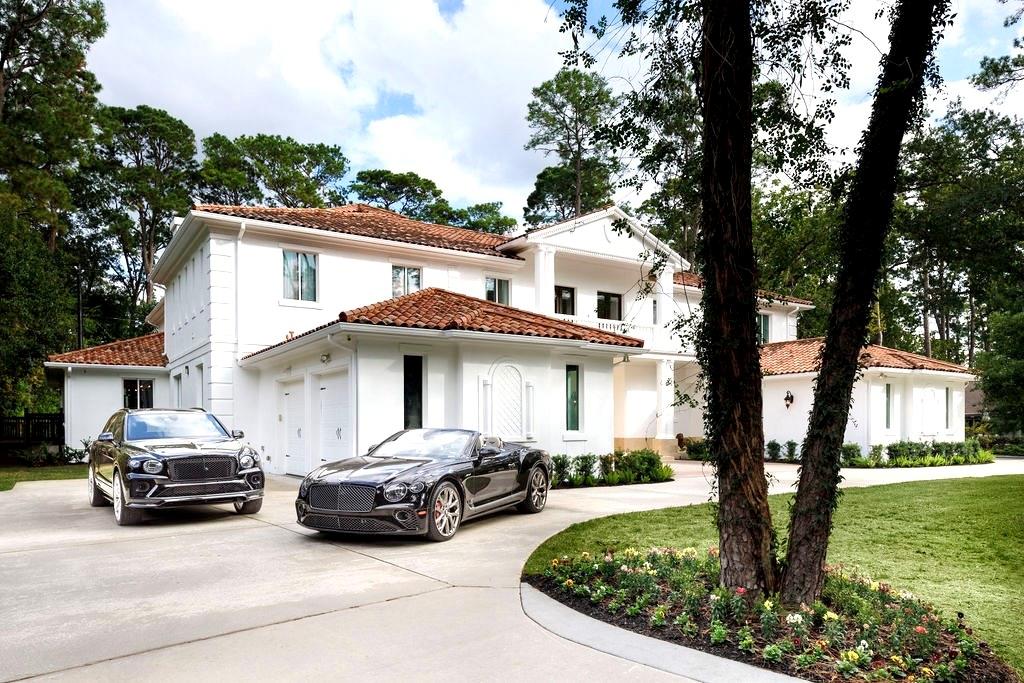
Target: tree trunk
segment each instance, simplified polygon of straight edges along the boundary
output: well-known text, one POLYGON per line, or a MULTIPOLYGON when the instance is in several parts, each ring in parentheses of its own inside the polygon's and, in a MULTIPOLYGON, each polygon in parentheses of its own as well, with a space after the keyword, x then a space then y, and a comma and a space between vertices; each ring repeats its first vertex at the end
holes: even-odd
POLYGON ((864 341, 894 203, 900 146, 923 89, 924 69, 934 44, 934 25, 945 15, 946 3, 942 0, 901 0, 894 11, 890 37, 890 47, 874 97, 870 122, 861 141, 857 168, 844 209, 841 228, 841 261, 815 388, 813 407, 804 444, 798 489, 791 511, 789 542, 781 594, 784 604, 811 604, 819 597, 825 578, 824 569, 834 510, 838 502, 840 455, 859 358, 864 341))
POLYGON ((764 470, 761 375, 756 335, 755 274, 751 214, 752 112, 753 63, 749 0, 705 0, 703 4, 703 33, 701 86, 703 99, 702 242, 704 286, 701 361, 707 380, 707 426, 711 452, 717 464, 719 495, 718 518, 722 585, 769 593, 777 586, 773 536, 764 470))
POLYGON ((929 280, 929 266, 926 260, 923 270, 922 277, 922 317, 923 339, 923 351, 925 356, 932 357, 931 341, 930 318, 928 302, 928 294, 930 289, 929 280))
POLYGON ((967 344, 968 348, 967 363, 968 367, 974 367, 975 343, 975 306, 973 294, 973 289, 968 286, 968 302, 969 312, 968 325, 967 344))

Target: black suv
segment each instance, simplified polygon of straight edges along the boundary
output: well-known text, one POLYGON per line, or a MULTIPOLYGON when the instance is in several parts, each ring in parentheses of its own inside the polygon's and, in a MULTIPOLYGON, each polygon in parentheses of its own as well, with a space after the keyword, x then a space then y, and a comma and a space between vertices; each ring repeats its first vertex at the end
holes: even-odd
POLYGON ((113 414, 89 449, 88 493, 90 504, 97 507, 113 502, 115 520, 120 525, 135 524, 141 520, 142 510, 182 505, 232 503, 239 514, 258 513, 262 505, 264 478, 258 453, 240 440, 245 436, 241 431, 228 432, 216 417, 200 409, 179 410, 159 409, 122 410, 113 414))

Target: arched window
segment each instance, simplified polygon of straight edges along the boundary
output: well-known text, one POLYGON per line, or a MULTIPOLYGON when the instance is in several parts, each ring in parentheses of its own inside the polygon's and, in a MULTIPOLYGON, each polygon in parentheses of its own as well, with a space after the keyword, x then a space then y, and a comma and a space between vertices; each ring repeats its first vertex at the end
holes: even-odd
POLYGON ((494 368, 491 379, 492 395, 491 407, 492 411, 491 422, 493 431, 502 438, 515 439, 524 437, 524 386, 522 372, 516 367, 507 363, 502 363, 494 368))

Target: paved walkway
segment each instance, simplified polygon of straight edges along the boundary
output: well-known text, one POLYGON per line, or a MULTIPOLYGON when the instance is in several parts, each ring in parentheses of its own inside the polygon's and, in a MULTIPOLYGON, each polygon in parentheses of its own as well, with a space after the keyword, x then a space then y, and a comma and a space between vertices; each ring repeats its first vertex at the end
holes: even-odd
MULTIPOLYGON (((452 541, 438 545, 414 539, 327 538, 302 529, 293 522, 294 479, 272 476, 264 510, 256 517, 239 517, 223 508, 178 509, 155 515, 139 527, 117 528, 108 509, 87 507, 84 481, 28 482, 0 496, 0 681, 39 675, 71 680, 148 678, 154 680, 329 680, 381 677, 415 680, 507 680, 516 677, 569 680, 680 680, 665 673, 572 643, 544 630, 524 615, 520 606, 519 577, 524 560, 541 541, 572 523, 617 512, 705 502, 709 497, 711 474, 697 463, 675 463, 676 481, 653 485, 552 492, 546 512, 530 516, 506 513, 466 524, 452 541)), ((860 470, 843 472, 848 486, 926 479, 1024 473, 1024 459, 991 465, 909 470, 860 470)), ((770 464, 776 493, 791 489, 797 469, 792 465, 770 464)))

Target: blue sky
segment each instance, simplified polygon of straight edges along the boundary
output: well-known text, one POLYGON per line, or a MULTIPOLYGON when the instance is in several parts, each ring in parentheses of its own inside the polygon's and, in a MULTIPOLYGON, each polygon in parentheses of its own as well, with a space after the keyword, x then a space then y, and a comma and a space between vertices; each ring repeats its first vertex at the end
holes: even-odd
MULTIPOLYGON (((340 145, 357 168, 383 167, 398 171, 412 170, 436 181, 456 204, 501 200, 507 214, 518 218, 536 173, 547 164, 542 155, 521 149, 529 134, 524 119, 531 88, 556 73, 569 38, 559 32, 558 7, 545 0, 291 0, 251 0, 242 11, 230 0, 106 0, 109 33, 90 52, 89 63, 104 87, 101 97, 106 103, 132 106, 143 103, 163 108, 187 122, 199 135, 268 132, 340 145)), ((983 56, 1007 53, 1018 30, 1001 27, 1008 8, 994 0, 953 0, 959 17, 939 49, 939 61, 947 82, 942 98, 962 96, 970 106, 988 106, 993 97, 975 92, 965 81, 983 56)), ((853 64, 851 90, 843 95, 830 138, 839 146, 853 146, 865 122, 878 65, 877 45, 886 45, 888 25, 872 18, 880 2, 855 0, 845 20, 871 38, 856 37, 848 55, 853 64)), ((603 71, 619 83, 635 75, 636 65, 609 60, 603 71)), ((994 103, 1003 111, 1020 111, 1024 101, 1020 92, 994 103)), ((931 108, 940 113, 944 106, 938 99, 931 108)))

